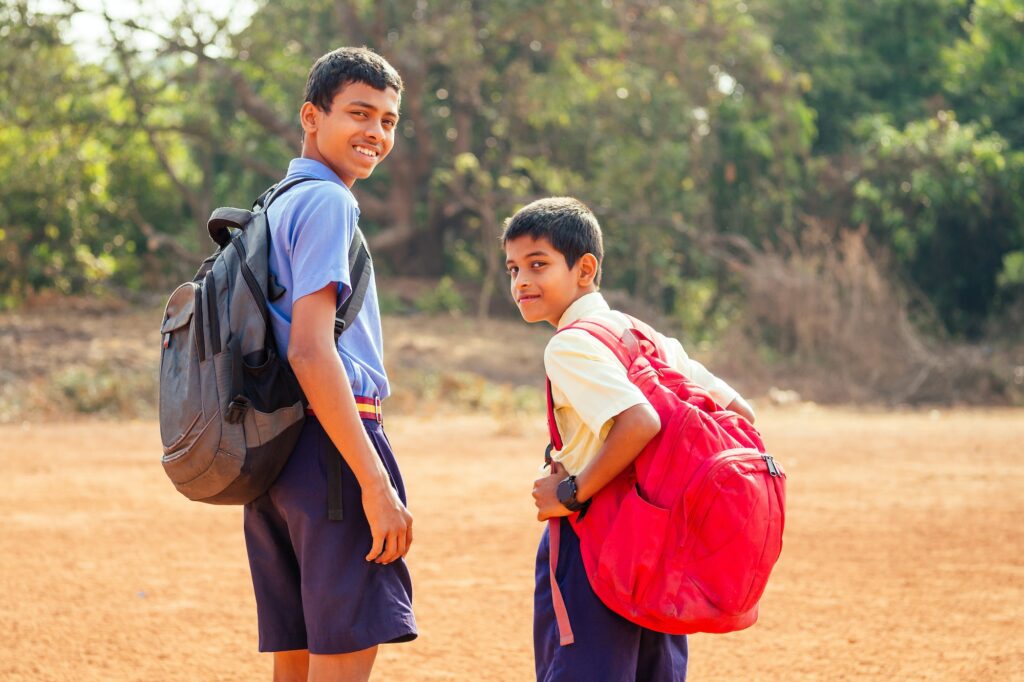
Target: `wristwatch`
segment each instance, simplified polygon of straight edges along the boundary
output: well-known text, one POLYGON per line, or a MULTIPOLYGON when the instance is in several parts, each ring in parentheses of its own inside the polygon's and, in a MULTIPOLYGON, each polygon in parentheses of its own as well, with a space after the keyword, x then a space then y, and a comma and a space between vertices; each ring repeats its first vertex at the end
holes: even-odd
POLYGON ((576 475, 570 475, 559 483, 557 487, 557 498, 562 505, 573 512, 578 512, 586 508, 589 504, 589 500, 586 502, 579 502, 577 498, 576 475))

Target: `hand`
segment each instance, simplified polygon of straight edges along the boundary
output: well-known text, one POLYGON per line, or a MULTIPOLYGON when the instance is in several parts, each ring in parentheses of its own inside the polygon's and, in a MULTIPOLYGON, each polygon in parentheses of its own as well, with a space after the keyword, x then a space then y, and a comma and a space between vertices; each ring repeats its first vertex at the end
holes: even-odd
POLYGON ((567 516, 573 513, 558 501, 557 490, 558 484, 568 476, 566 469, 558 461, 551 461, 551 474, 536 480, 534 484, 532 494, 538 509, 537 520, 542 521, 552 518, 567 516))
POLYGON ((405 556, 408 552, 413 540, 412 525, 413 517, 401 501, 393 487, 386 482, 377 490, 363 490, 362 497, 363 509, 371 530, 372 538, 372 547, 365 560, 383 564, 388 564, 405 556))

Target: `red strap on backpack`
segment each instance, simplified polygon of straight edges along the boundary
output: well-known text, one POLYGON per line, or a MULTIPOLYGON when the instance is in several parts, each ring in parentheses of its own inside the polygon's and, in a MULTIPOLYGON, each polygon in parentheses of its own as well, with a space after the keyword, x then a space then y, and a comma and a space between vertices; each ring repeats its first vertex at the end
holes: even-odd
POLYGON ((560 636, 560 645, 564 646, 574 643, 574 635, 572 631, 566 607, 556 579, 559 552, 561 517, 549 519, 548 525, 549 533, 549 575, 552 592, 553 607, 560 636))

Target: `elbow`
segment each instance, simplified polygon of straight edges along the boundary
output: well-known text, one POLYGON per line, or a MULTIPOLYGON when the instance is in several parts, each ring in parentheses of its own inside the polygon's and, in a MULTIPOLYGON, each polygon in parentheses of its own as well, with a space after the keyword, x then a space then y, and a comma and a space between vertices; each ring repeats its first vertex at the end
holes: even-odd
POLYGON ((315 365, 316 361, 316 354, 315 349, 300 341, 292 341, 289 345, 287 353, 287 360, 293 371, 298 376, 303 375, 309 367, 315 365))
POLYGON ((746 400, 739 396, 735 399, 734 399, 727 409, 735 412, 746 419, 752 425, 755 421, 755 415, 753 409, 746 400))
POLYGON ((640 436, 646 443, 651 440, 661 431, 661 421, 659 416, 652 406, 646 404, 640 415, 640 419, 637 427, 640 432, 640 436))

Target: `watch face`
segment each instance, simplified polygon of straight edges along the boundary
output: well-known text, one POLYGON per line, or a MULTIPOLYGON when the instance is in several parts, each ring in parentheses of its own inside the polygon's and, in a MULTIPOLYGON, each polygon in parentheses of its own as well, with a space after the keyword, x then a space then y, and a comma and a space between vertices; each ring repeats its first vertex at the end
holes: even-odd
POLYGON ((579 507, 576 497, 577 492, 574 477, 570 476, 560 482, 557 488, 557 496, 560 503, 571 511, 576 511, 579 507))
POLYGON ((557 497, 560 503, 568 508, 574 496, 574 491, 571 479, 565 478, 557 485, 557 497))

